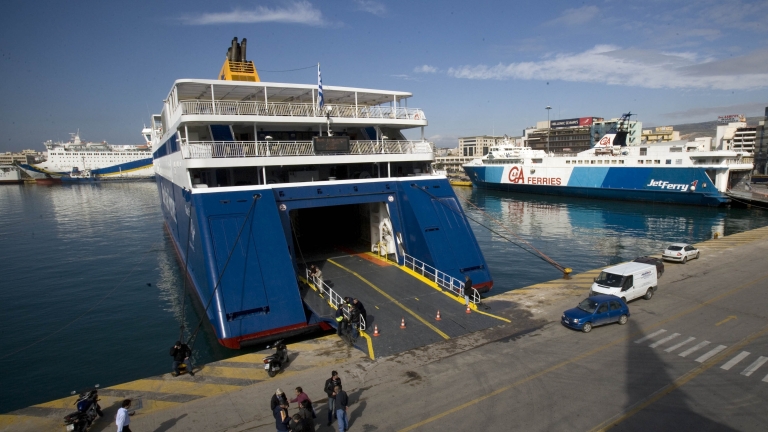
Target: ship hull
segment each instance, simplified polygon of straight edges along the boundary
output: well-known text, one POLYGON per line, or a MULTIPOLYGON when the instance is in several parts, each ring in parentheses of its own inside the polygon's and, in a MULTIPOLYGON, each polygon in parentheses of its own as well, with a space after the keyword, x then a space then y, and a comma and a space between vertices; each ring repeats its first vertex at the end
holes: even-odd
POLYGON ((165 224, 196 295, 219 342, 228 348, 239 348, 245 345, 311 330, 318 327, 327 328, 327 324, 312 314, 302 301, 297 275, 301 273, 301 252, 295 249, 290 212, 326 206, 341 206, 383 203, 387 205, 394 231, 402 234, 404 250, 461 280, 469 273, 482 292, 491 288, 492 280, 478 244, 447 179, 441 177, 372 179, 362 182, 236 187, 191 192, 178 186, 161 175, 156 175, 156 181, 161 200, 165 224))
POLYGON ((709 206, 717 207, 729 203, 730 199, 715 188, 705 170, 700 168, 682 167, 678 168, 602 167, 560 167, 505 165, 464 165, 465 171, 475 186, 481 188, 531 194, 539 194, 588 198, 709 206))

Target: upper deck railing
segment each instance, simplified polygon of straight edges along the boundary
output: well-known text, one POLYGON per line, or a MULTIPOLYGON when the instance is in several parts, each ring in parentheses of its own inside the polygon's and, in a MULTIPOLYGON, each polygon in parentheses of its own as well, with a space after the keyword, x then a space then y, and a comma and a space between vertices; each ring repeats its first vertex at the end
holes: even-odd
MULTIPOLYGON (((255 157, 302 156, 326 156, 330 154, 326 152, 316 154, 312 141, 189 141, 189 142, 182 140, 181 147, 182 155, 186 159, 234 158, 255 157)), ((404 141, 350 141, 350 152, 342 154, 361 155, 388 154, 433 154, 432 143, 425 141, 404 141)))
POLYGON ((282 103, 247 101, 228 101, 194 100, 194 101, 180 101, 183 115, 243 115, 266 116, 311 117, 324 117, 329 113, 331 117, 342 118, 383 119, 422 120, 426 119, 422 110, 417 108, 377 106, 333 105, 327 105, 321 110, 311 103, 282 103))

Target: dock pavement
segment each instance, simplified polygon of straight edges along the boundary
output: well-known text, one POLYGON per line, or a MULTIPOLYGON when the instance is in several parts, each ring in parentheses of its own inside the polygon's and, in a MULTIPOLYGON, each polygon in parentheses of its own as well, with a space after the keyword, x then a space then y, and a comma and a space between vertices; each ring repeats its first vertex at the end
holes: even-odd
MULTIPOLYGON (((293 358, 288 367, 274 378, 267 377, 261 360, 270 352, 252 353, 203 366, 194 377, 165 375, 99 389, 105 418, 98 420, 90 431, 112 431, 119 401, 128 397, 142 402, 131 422, 132 431, 267 431, 275 428, 268 400, 278 387, 290 395, 300 385, 316 404, 318 431, 338 430, 335 424, 327 426, 323 382, 337 369, 350 399, 350 431, 469 430, 603 430, 618 426, 618 430, 663 430, 676 424, 675 430, 765 430, 768 422, 763 402, 768 398, 768 376, 761 367, 768 357, 768 317, 765 306, 768 299, 768 226, 699 243, 701 258, 684 264, 667 263, 655 298, 630 302, 630 324, 598 327, 586 335, 559 325, 561 311, 575 306, 586 294, 600 268, 489 297, 481 307, 512 322, 373 360, 361 351, 348 348, 334 335, 287 346, 293 358), (711 346, 688 358, 674 351, 685 341, 711 346)), ((74 396, 0 415, 0 431, 31 431, 64 430, 60 419, 71 409, 74 396)))

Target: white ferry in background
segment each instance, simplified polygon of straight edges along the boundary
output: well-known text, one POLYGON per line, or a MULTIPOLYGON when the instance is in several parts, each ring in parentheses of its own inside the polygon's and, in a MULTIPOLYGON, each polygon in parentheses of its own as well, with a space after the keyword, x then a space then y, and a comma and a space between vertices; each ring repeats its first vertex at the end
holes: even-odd
POLYGON ((39 183, 65 181, 127 180, 150 179, 154 177, 152 161, 151 128, 144 128, 142 134, 145 140, 145 144, 135 145, 114 145, 103 142, 98 143, 82 141, 78 133, 72 133, 69 142, 54 142, 50 140, 44 143, 47 150, 47 158, 42 161, 31 160, 29 155, 27 163, 19 165, 24 171, 39 183))
POLYGON ((427 121, 423 110, 406 106, 412 93, 321 85, 318 65, 318 85, 261 82, 253 62, 245 60, 245 39, 240 45, 235 38, 217 80, 183 79, 174 82, 159 114, 152 117, 153 134, 158 137, 154 153, 156 178, 164 219, 177 253, 221 345, 232 348, 336 325, 302 297, 299 281, 308 263, 347 253, 378 251, 403 265, 407 259, 418 260, 463 283, 467 275, 476 283, 472 286, 481 292, 489 290, 493 282, 474 234, 447 177, 428 173, 434 158, 434 145, 423 138, 427 121), (421 139, 407 140, 402 130, 421 128, 421 139))
POLYGON ((527 193, 619 200, 627 200, 711 206, 720 206, 730 202, 727 192, 748 183, 753 167, 753 156, 749 153, 724 150, 710 150, 708 141, 673 141, 662 143, 626 145, 627 130, 630 114, 625 114, 618 123, 616 129, 603 136, 593 148, 574 155, 557 155, 507 142, 491 148, 486 156, 464 165, 464 170, 476 187, 527 193))
POLYGON ((19 167, 15 165, 0 165, 0 184, 16 184, 23 183, 23 180, 21 176, 21 172, 19 167))

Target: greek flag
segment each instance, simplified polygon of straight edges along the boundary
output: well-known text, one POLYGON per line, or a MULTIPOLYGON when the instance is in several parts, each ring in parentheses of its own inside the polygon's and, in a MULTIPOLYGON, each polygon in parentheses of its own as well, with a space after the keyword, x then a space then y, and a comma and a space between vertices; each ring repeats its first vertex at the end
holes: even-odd
POLYGON ((324 106, 324 100, 322 82, 320 67, 320 65, 318 62, 318 106, 321 110, 324 106))

